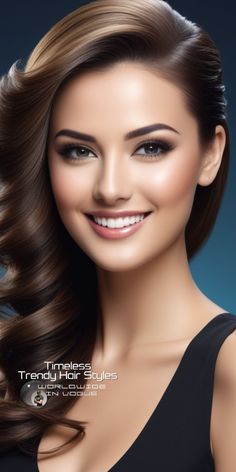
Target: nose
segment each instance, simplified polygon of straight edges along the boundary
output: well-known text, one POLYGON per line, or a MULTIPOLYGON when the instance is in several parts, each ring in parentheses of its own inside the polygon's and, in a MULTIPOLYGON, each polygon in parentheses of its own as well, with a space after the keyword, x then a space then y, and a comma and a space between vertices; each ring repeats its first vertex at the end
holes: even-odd
POLYGON ((125 166, 125 161, 121 156, 116 154, 108 158, 101 161, 101 167, 99 168, 93 190, 93 197, 97 200, 101 200, 105 203, 112 205, 116 200, 121 199, 129 199, 132 193, 131 178, 127 163, 125 166))

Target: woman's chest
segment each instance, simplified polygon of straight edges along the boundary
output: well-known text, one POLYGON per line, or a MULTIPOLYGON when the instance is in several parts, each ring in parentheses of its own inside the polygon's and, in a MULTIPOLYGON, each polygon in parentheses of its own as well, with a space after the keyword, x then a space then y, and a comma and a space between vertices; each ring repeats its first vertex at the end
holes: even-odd
MULTIPOLYGON (((42 455, 38 454, 38 466, 39 472, 50 472, 55 469, 59 472, 63 472, 67 470, 71 472, 106 472, 114 469, 117 462, 131 449, 157 407, 170 382, 174 375, 182 356, 187 343, 180 345, 180 343, 168 349, 168 356, 164 354, 164 350, 149 362, 132 362, 127 366, 119 365, 111 371, 117 373, 117 379, 98 381, 89 380, 87 384, 88 388, 67 414, 66 417, 88 422, 85 430, 86 434, 83 439, 72 446, 62 453, 41 459, 42 455)), ((40 441, 39 450, 46 450, 61 445, 72 437, 74 431, 64 427, 59 426, 49 429, 40 441)))

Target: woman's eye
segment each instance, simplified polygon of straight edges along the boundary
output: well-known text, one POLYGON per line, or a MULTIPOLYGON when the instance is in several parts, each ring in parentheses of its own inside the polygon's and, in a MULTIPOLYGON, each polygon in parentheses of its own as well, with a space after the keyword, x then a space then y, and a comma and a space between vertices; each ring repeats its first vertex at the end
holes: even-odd
POLYGON ((173 149, 172 145, 166 142, 158 140, 152 140, 154 141, 149 141, 142 144, 142 146, 139 146, 135 152, 135 154, 139 155, 144 156, 145 159, 150 160, 158 158, 160 155, 168 152, 173 149), (141 149, 145 149, 144 153, 138 153, 137 151, 141 149))
POLYGON ((94 158, 95 155, 91 150, 84 146, 72 143, 68 143, 70 144, 66 144, 58 151, 62 156, 66 156, 67 159, 78 160, 83 160, 83 158, 86 158, 91 157, 90 154, 91 152, 94 158))
MULTIPOLYGON (((172 145, 164 141, 158 140, 152 140, 142 143, 136 150, 134 154, 144 157, 145 160, 153 160, 158 159, 160 155, 168 152, 173 149, 172 145), (143 148, 144 152, 136 152, 142 150, 143 148)), ((88 148, 82 145, 79 145, 75 143, 69 143, 64 145, 58 150, 59 154, 66 157, 66 159, 73 160, 82 160, 93 157, 96 157, 95 153, 88 148)))

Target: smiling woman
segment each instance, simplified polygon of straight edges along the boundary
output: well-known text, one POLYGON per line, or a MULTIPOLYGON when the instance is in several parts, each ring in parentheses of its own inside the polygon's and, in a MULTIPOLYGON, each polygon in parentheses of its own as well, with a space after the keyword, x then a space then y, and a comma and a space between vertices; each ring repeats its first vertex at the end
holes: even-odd
POLYGON ((224 127, 217 125, 215 137, 210 146, 203 151, 199 139, 197 122, 185 105, 182 89, 162 78, 147 66, 137 62, 123 61, 104 70, 86 72, 75 77, 58 93, 51 114, 47 151, 50 177, 54 196, 61 219, 74 240, 97 265, 107 270, 130 270, 162 253, 165 248, 178 239, 190 215, 197 183, 207 184, 207 178, 213 180, 221 163, 225 139, 224 127), (117 245, 107 245, 106 239, 116 239, 133 234, 137 237, 125 241, 125 247, 118 248, 117 245), (149 217, 138 223, 134 220, 127 219, 130 212, 140 217, 149 211, 149 217), (101 220, 88 225, 84 216, 88 214, 95 216, 100 216, 101 220), (83 131, 76 131, 77 124, 83 125, 83 131), (120 220, 124 211, 126 212, 126 220, 120 220), (125 227, 125 229, 114 229, 116 225, 125 227), (92 136, 87 134, 87 130, 93 131, 92 136), (161 119, 161 123, 155 123, 156 119, 161 119), (147 239, 151 244, 144 246, 147 239), (94 231, 102 237, 98 239, 94 231), (66 128, 69 122, 71 130, 66 128), (142 233, 136 231, 142 227, 142 233))
POLYGON ((30 56, 24 70, 19 70, 15 62, 1 80, 0 119, 1 132, 0 151, 1 195, 2 217, 1 221, 0 262, 7 270, 0 287, 0 301, 12 305, 17 315, 2 322, 0 364, 4 377, 1 381, 0 424, 0 466, 5 471, 22 470, 32 472, 64 471, 79 472, 141 472, 144 468, 166 472, 230 472, 236 468, 235 447, 230 438, 236 436, 235 339, 236 318, 204 295, 194 282, 188 262, 203 245, 213 228, 225 187, 229 161, 229 137, 220 53, 208 34, 160 0, 97 0, 75 10, 60 21, 43 37, 30 56), (68 370, 65 366, 87 365, 84 375, 74 367, 68 370), (37 378, 43 378, 43 384, 34 385, 37 378), (39 404, 30 401, 36 394, 39 404), (52 371, 50 366, 63 366, 52 371), (10 139, 13 128, 16 138, 10 139))

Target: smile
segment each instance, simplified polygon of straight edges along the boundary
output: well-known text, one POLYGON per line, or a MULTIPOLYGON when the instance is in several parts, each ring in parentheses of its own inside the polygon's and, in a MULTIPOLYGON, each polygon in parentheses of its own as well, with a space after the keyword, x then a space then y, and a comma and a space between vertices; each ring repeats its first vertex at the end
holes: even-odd
POLYGON ((125 227, 130 225, 135 224, 144 219, 145 215, 146 214, 139 214, 141 215, 137 215, 129 217, 128 216, 123 218, 121 217, 116 218, 112 218, 98 217, 91 215, 95 222, 101 226, 106 226, 110 228, 118 228, 125 227))
POLYGON ((122 217, 114 218, 97 217, 92 215, 86 215, 87 219, 88 219, 91 226, 97 234, 103 237, 110 239, 115 239, 125 237, 132 234, 140 228, 144 223, 150 214, 151 212, 146 213, 134 215, 129 217, 127 216, 123 218, 122 217))

